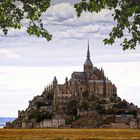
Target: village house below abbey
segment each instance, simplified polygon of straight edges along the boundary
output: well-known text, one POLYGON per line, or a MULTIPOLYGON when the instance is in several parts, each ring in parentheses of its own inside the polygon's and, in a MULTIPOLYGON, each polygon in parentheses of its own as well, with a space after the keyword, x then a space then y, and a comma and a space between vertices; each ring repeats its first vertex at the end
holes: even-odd
POLYGON ((89 42, 88 41, 87 54, 86 59, 83 65, 83 72, 73 72, 70 79, 66 78, 64 84, 59 84, 57 78, 55 77, 50 85, 45 88, 41 95, 35 96, 30 102, 29 100, 29 105, 27 109, 22 111, 18 111, 18 118, 11 123, 8 122, 6 126, 8 128, 39 128, 60 127, 93 128, 101 128, 105 127, 110 128, 140 128, 140 109, 132 103, 128 103, 126 100, 122 100, 117 94, 117 89, 115 85, 106 77, 102 68, 100 69, 94 66, 90 58, 89 42))

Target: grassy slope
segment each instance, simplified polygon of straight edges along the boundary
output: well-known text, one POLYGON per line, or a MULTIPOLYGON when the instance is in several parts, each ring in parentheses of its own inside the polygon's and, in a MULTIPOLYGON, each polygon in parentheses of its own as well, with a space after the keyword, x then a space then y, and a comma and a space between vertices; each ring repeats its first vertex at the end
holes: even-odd
POLYGON ((0 129, 0 140, 46 140, 50 139, 61 140, 67 139, 68 140, 72 139, 79 140, 117 140, 117 139, 122 140, 129 140, 131 139, 136 140, 140 140, 140 130, 124 129, 0 129))

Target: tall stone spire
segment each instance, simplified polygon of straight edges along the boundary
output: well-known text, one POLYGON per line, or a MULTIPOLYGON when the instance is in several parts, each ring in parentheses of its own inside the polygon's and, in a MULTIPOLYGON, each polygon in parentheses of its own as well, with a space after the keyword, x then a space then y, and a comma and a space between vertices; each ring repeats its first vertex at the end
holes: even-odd
POLYGON ((87 58, 90 59, 90 55, 89 44, 89 39, 88 41, 88 45, 87 54, 87 58))
POLYGON ((89 45, 89 41, 88 39, 88 43, 87 54, 87 58, 84 64, 85 65, 92 65, 92 63, 90 59, 90 54, 89 45))
POLYGON ((84 64, 84 72, 88 72, 92 70, 93 66, 91 59, 90 61, 90 56, 89 43, 89 39, 88 41, 88 45, 87 52, 87 56, 86 60, 84 64))

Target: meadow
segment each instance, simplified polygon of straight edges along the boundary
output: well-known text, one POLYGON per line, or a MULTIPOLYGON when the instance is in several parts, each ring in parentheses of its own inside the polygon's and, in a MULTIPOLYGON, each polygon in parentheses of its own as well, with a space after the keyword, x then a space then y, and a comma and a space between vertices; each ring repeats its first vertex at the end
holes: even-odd
POLYGON ((0 140, 140 140, 140 130, 132 129, 0 129, 0 140))

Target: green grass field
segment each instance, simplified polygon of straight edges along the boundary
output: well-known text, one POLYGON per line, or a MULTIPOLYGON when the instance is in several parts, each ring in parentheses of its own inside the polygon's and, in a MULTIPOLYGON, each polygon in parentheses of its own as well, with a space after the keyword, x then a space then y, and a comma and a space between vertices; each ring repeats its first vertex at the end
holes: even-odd
POLYGON ((75 140, 140 140, 140 130, 130 129, 0 129, 0 140, 72 140, 70 139, 75 140))

